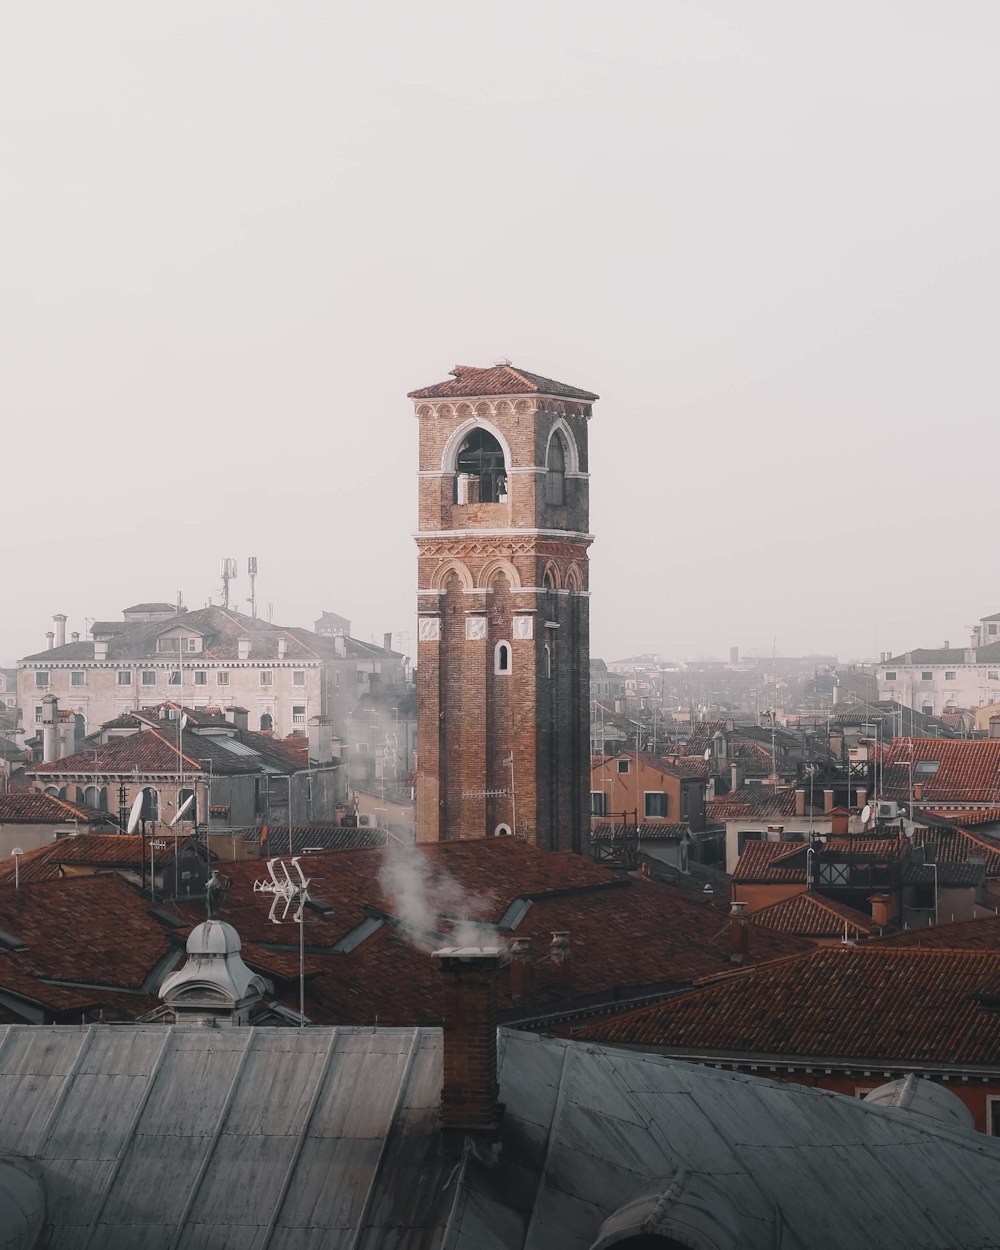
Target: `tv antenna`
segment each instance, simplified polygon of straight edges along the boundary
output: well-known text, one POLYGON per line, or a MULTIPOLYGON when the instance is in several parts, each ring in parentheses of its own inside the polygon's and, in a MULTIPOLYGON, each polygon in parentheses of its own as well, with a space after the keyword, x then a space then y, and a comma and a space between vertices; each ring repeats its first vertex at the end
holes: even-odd
POLYGON ((230 605, 229 588, 231 582, 237 578, 237 561, 233 558, 227 557, 222 559, 220 573, 223 586, 223 607, 228 610, 230 605))
POLYGON ((267 861, 270 880, 254 882, 253 891, 274 895, 268 918, 273 924, 280 924, 289 919, 289 913, 295 908, 290 920, 299 925, 299 1001, 300 1027, 304 1027, 306 1022, 304 1007, 304 928, 305 908, 309 900, 308 888, 310 881, 304 874, 298 857, 293 857, 290 861, 298 879, 294 879, 284 861, 276 858, 267 861), (279 918, 278 912, 283 903, 283 909, 279 918))

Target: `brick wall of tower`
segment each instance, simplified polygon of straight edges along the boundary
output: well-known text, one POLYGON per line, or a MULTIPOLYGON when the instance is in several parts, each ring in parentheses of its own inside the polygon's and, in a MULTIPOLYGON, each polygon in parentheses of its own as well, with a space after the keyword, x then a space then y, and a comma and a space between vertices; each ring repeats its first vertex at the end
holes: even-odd
POLYGON ((587 405, 532 398, 490 402, 489 425, 500 430, 509 451, 508 499, 496 504, 455 505, 453 475, 441 472, 446 450, 457 428, 470 419, 488 421, 473 403, 420 405, 420 531, 418 535, 418 609, 423 623, 418 648, 418 715, 417 838, 424 841, 490 836, 503 823, 516 833, 543 848, 585 850, 589 831, 589 640, 587 531, 589 504, 586 478, 569 472, 563 506, 546 504, 545 453, 555 421, 564 421, 577 442, 579 474, 587 474, 587 405), (494 672, 496 644, 510 643, 512 663, 509 675, 494 672), (513 756, 514 805, 508 759, 513 756), (543 592, 547 575, 554 588, 543 592))

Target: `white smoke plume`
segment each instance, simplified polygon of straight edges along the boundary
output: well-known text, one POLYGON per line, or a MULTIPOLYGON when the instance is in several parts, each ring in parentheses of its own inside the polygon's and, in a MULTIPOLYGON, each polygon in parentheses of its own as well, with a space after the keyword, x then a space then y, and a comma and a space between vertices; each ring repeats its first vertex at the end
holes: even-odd
POLYGON ((386 848, 379 874, 379 883, 387 898, 388 909, 404 929, 410 941, 420 949, 431 951, 442 945, 504 945, 488 921, 477 922, 476 915, 488 915, 489 899, 469 892, 439 863, 431 863, 430 858, 413 846, 391 844, 386 848))

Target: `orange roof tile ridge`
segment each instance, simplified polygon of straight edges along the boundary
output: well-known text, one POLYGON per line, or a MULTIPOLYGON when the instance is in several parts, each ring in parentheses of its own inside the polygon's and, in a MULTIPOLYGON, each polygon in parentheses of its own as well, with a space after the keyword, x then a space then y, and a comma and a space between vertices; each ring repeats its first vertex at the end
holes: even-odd
POLYGON ((192 769, 200 773, 204 771, 198 761, 190 758, 186 754, 179 750, 177 746, 164 737, 155 729, 151 727, 146 731, 151 733, 167 746, 183 760, 190 764, 192 769))

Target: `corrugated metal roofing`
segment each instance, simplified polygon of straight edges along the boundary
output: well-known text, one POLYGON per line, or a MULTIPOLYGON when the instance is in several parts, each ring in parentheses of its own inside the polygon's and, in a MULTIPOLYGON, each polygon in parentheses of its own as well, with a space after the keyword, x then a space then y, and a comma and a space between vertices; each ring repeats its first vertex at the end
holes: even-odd
POLYGON ((629 1232, 628 1205, 651 1195, 663 1228, 687 1211, 684 1195, 695 1191, 732 1221, 742 1250, 899 1250, 997 1246, 1000 1223, 1000 1143, 928 1126, 902 1110, 880 1108, 835 1094, 720 1072, 659 1057, 500 1031, 500 1096, 506 1107, 500 1154, 492 1164, 444 1146, 436 1129, 442 1070, 441 1036, 436 1030, 108 1028, 0 1028, 0 1149, 35 1159, 45 1184, 47 1250, 348 1250, 589 1250, 607 1223, 629 1232))

